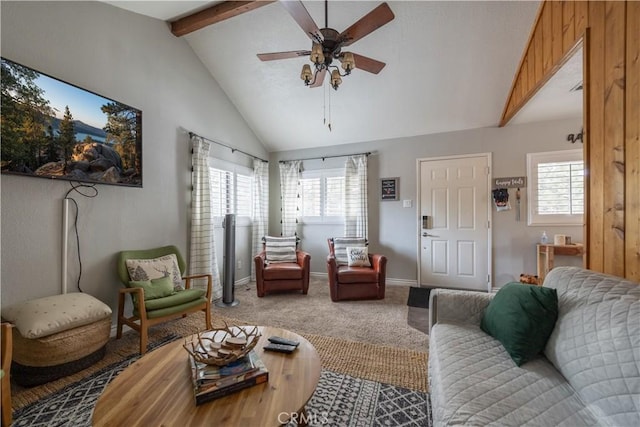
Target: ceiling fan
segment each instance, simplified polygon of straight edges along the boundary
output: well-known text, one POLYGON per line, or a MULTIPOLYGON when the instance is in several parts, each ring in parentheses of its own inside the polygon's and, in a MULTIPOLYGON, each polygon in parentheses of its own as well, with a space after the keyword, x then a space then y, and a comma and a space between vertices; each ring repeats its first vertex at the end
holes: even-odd
POLYGON ((300 0, 280 1, 285 8, 312 41, 312 50, 303 50, 257 54, 258 58, 263 61, 267 61, 309 56, 316 70, 312 73, 309 63, 304 65, 301 74, 301 78, 307 86, 312 88, 322 86, 327 72, 332 68, 331 75, 331 86, 337 90, 342 81, 341 77, 348 76, 355 67, 374 74, 378 74, 386 64, 377 60, 350 52, 342 52, 342 48, 348 46, 369 34, 394 19, 394 15, 387 3, 381 4, 341 33, 334 29, 328 27, 328 1, 325 0, 325 28, 319 29, 300 0), (337 66, 332 64, 334 60, 339 60, 346 74, 341 74, 337 66))

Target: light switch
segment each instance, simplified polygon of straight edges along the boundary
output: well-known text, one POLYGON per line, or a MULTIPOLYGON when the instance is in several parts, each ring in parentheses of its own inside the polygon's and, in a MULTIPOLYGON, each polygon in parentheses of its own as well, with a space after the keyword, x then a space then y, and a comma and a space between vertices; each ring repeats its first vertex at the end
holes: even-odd
POLYGON ((412 200, 403 200, 403 208, 411 208, 412 206, 412 200))

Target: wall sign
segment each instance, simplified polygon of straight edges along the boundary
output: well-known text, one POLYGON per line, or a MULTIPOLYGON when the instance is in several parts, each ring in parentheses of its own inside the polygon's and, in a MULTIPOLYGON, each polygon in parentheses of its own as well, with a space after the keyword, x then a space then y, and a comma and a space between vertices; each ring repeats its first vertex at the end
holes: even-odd
POLYGON ((521 188, 526 186, 526 176, 522 176, 520 177, 510 177, 494 178, 494 182, 493 187, 496 188, 521 188))
POLYGON ((386 200, 399 200, 399 177, 394 177, 392 178, 381 178, 381 200, 385 201, 386 200))

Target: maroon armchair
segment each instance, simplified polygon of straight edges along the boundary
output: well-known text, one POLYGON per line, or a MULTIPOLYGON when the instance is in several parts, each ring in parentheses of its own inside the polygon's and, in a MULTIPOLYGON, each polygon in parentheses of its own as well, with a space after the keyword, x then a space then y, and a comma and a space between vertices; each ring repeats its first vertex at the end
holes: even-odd
POLYGON ((256 274, 257 296, 264 297, 266 293, 270 293, 301 290, 302 294, 306 295, 308 291, 310 268, 310 254, 296 249, 296 262, 266 263, 266 253, 264 249, 261 253, 254 257, 256 274))
POLYGON ((344 265, 338 265, 335 254, 334 242, 333 238, 328 238, 329 254, 327 258, 327 263, 330 293, 332 301, 349 300, 376 299, 384 299, 385 293, 386 267, 387 259, 384 255, 378 254, 368 254, 369 260, 371 267, 360 267, 344 265))

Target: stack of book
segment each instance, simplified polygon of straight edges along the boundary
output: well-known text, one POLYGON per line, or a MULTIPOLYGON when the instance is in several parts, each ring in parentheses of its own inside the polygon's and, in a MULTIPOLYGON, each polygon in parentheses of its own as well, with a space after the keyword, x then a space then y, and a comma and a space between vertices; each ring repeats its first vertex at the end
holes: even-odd
POLYGON ((194 388, 195 401, 197 405, 226 396, 233 393, 258 384, 264 383, 268 381, 268 371, 256 352, 252 350, 245 356, 225 366, 220 367, 198 362, 189 354, 189 366, 194 388))

